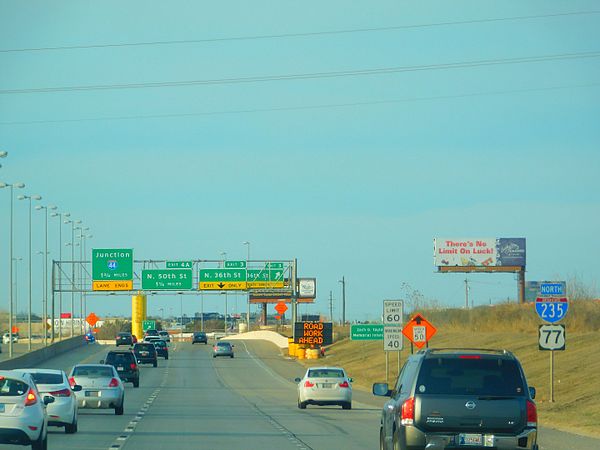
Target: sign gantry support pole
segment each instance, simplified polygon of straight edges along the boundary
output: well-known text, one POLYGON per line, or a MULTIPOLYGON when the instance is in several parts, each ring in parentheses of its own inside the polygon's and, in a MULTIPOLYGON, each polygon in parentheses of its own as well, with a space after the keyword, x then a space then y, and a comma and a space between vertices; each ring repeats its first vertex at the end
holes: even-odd
MULTIPOLYGON (((292 291, 292 323, 294 324, 298 321, 297 314, 297 300, 298 296, 297 287, 297 259, 295 258, 292 265, 291 275, 292 291)), ((296 339, 295 332, 295 328, 293 331, 293 336, 294 340, 296 339)))

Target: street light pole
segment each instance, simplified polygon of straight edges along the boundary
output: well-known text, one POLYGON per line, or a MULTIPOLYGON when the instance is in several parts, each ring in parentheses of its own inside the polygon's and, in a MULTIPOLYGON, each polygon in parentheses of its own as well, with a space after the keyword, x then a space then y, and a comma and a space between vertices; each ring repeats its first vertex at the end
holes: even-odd
POLYGON ((32 333, 32 325, 31 321, 32 311, 32 214, 32 200, 40 200, 43 198, 39 195, 21 195, 17 197, 20 201, 21 200, 29 199, 29 221, 28 225, 29 237, 28 275, 29 283, 29 296, 28 319, 28 351, 31 351, 32 347, 31 337, 32 333))
MULTIPOLYGON (((248 290, 247 299, 247 332, 250 332, 250 293, 248 290)), ((242 244, 247 246, 247 259, 246 268, 248 269, 249 262, 250 258, 250 242, 245 240, 242 244)))
POLYGON ((44 288, 43 295, 44 293, 43 308, 43 323, 44 341, 44 345, 47 346, 47 333, 48 311, 48 258, 49 254, 48 249, 48 210, 55 210, 58 208, 55 206, 42 206, 38 205, 35 210, 44 210, 45 214, 45 240, 44 263, 44 288))
POLYGON ((342 326, 344 326, 346 322, 345 315, 346 310, 345 301, 345 278, 343 275, 342 280, 338 280, 342 285, 342 326))
MULTIPOLYGON (((60 282, 62 269, 61 265, 62 261, 62 233, 63 217, 70 217, 70 213, 58 213, 58 212, 51 215, 53 217, 59 217, 59 266, 58 264, 59 272, 58 276, 59 278, 59 323, 58 321, 59 329, 59 340, 62 340, 62 287, 60 282)), ((55 336, 54 326, 55 314, 55 306, 53 301, 52 308, 52 328, 51 341, 54 342, 55 336)))
MULTIPOLYGON (((13 289, 12 282, 13 278, 12 273, 13 247, 14 210, 14 198, 13 194, 14 188, 25 188, 25 183, 16 183, 10 184, 4 183, 0 183, 0 188, 10 187, 10 215, 9 238, 9 312, 9 358, 12 358, 13 354, 12 328, 13 310, 13 289)), ((6 156, 6 152, 2 152, 2 157, 6 156)))

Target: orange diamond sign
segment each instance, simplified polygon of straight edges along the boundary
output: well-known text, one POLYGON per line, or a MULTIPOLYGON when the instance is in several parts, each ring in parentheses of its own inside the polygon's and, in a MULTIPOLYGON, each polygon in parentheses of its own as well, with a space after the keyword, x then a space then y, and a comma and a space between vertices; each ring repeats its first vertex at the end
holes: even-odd
POLYGON ((402 334, 408 338, 418 349, 422 348, 433 336, 438 330, 421 315, 422 314, 417 313, 408 322, 402 330, 402 334))
POLYGON ((275 305, 275 310, 280 314, 278 315, 283 315, 287 310, 288 308, 287 306, 284 302, 280 302, 275 305))
POLYGON ((100 320, 99 319, 93 312, 87 316, 86 321, 91 327, 95 327, 96 323, 100 320))

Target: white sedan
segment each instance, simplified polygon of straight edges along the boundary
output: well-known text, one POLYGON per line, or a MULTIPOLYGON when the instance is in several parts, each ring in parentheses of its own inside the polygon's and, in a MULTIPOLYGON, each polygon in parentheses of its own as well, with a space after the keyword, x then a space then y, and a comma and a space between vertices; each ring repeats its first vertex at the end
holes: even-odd
POLYGON ((78 385, 82 387, 81 391, 76 392, 76 396, 79 408, 104 409, 114 409, 116 415, 123 415, 124 411, 124 397, 125 391, 124 386, 114 366, 102 364, 80 364, 73 367, 70 374, 69 381, 72 387, 78 385))
POLYGON ((32 376, 36 384, 41 395, 50 395, 56 400, 47 406, 48 424, 50 426, 64 427, 67 434, 76 433, 78 428, 78 406, 75 392, 81 391, 81 386, 77 385, 71 387, 64 371, 52 369, 22 369, 32 376))
POLYGON ((303 378, 296 378, 295 380, 298 384, 298 408, 305 409, 308 404, 321 406, 328 405, 340 405, 344 409, 351 409, 352 395, 352 389, 351 385, 352 379, 348 377, 344 369, 337 367, 314 367, 308 369, 303 378))
POLYGON ((52 403, 55 399, 50 396, 41 396, 31 376, 27 373, 16 370, 1 370, 0 375, 0 444, 31 445, 32 450, 47 450, 47 417, 45 405, 52 403))

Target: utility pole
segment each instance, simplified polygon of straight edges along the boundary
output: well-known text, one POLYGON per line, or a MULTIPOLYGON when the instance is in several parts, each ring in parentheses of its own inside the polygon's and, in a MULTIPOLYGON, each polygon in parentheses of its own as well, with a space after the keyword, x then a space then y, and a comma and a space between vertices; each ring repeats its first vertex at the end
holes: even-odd
POLYGON ((345 312, 346 312, 345 291, 345 278, 343 275, 342 280, 338 280, 342 285, 342 325, 345 325, 346 321, 345 312))
POLYGON ((330 290, 329 302, 330 316, 332 323, 334 322, 333 315, 333 302, 332 291, 330 290))
POLYGON ((469 309, 469 291, 468 280, 466 277, 464 281, 465 283, 465 309, 469 309))

